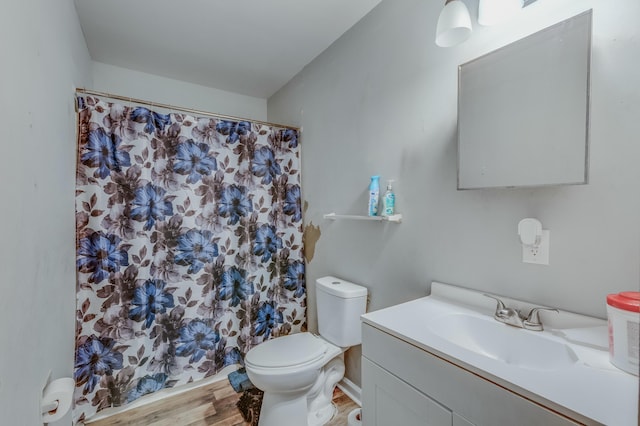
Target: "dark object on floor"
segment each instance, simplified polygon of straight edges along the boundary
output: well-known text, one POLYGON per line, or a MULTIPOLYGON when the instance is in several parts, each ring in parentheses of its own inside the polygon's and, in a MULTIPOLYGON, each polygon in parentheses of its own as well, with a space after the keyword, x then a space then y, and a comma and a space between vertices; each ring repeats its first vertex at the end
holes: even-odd
POLYGON ((233 372, 228 375, 228 379, 230 383, 234 390, 238 393, 245 391, 254 387, 248 377, 245 368, 241 368, 233 372))
POLYGON ((264 392, 256 388, 250 388, 252 389, 245 390, 237 403, 237 406, 244 420, 253 426, 257 426, 264 392))

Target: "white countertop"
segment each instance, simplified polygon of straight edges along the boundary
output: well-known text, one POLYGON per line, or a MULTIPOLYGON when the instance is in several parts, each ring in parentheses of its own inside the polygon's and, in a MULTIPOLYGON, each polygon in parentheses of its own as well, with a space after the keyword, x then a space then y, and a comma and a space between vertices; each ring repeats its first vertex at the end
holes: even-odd
MULTIPOLYGON (((609 362, 607 324, 604 320, 563 312, 557 316, 549 315, 545 325, 544 337, 565 343, 574 351, 578 359, 573 364, 554 370, 529 369, 511 365, 500 360, 488 357, 453 343, 433 332, 433 323, 452 313, 476 316, 480 320, 492 319, 494 303, 475 291, 438 283, 433 283, 432 295, 363 315, 362 321, 424 350, 432 353, 525 396, 536 402, 561 412, 569 417, 576 413, 594 421, 613 426, 638 425, 638 401, 639 381, 637 377, 616 368, 609 362)), ((541 333, 530 331, 517 329, 523 333, 541 333)), ((532 306, 522 301, 519 307, 532 306)), ((514 301, 503 297, 505 303, 514 301)))

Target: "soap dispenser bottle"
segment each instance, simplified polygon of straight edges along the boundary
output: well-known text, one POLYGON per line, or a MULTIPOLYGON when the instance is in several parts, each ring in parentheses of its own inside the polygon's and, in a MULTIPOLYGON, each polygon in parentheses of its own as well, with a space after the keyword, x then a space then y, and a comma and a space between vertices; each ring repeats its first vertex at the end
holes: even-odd
POLYGON ((379 192, 379 176, 372 176, 369 187, 368 216, 378 216, 379 192))
POLYGON ((393 180, 389 180, 387 183, 386 191, 383 197, 383 216, 387 216, 386 217, 394 215, 395 207, 395 195, 392 186, 393 180))

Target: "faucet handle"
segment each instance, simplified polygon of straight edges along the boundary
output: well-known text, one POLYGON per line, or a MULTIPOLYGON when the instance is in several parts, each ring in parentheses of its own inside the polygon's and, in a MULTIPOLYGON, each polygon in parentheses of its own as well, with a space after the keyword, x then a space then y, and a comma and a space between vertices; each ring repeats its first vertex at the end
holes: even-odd
POLYGON ((559 310, 554 308, 546 308, 539 307, 531 309, 531 310, 527 318, 523 322, 524 328, 531 330, 538 331, 542 331, 543 327, 542 323, 539 317, 539 311, 544 310, 559 313, 559 310))
POLYGON ((500 299, 494 296, 484 293, 483 294, 483 295, 489 298, 494 299, 497 303, 496 309, 496 313, 500 311, 502 311, 506 309, 506 307, 503 301, 500 299))

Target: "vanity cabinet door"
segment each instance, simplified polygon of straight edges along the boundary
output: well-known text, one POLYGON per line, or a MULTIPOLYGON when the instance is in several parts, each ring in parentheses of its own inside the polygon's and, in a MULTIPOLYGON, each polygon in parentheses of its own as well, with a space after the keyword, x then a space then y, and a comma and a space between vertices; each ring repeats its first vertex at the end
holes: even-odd
POLYGON ((415 426, 451 426, 453 421, 451 412, 441 405, 364 357, 362 357, 362 402, 363 424, 370 426, 387 426, 392 425, 415 426))

